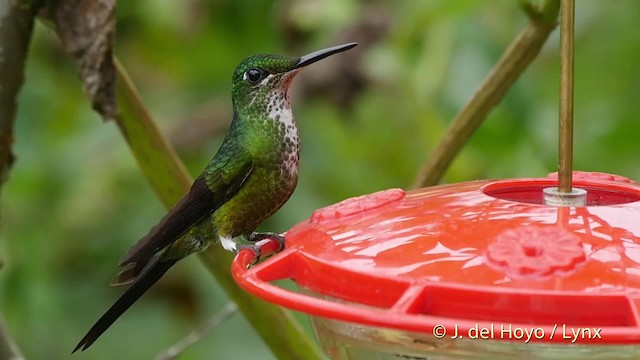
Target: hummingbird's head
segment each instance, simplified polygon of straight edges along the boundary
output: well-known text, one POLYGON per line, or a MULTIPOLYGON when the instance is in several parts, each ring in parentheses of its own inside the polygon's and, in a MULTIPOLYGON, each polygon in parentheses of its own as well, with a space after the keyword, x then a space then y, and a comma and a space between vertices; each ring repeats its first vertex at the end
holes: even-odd
POLYGON ((288 103, 287 93, 292 80, 301 68, 332 55, 355 47, 357 43, 349 43, 325 49, 297 58, 278 55, 254 55, 243 60, 235 69, 232 81, 232 97, 235 108, 239 111, 257 105, 266 107, 271 99, 279 99, 288 103))

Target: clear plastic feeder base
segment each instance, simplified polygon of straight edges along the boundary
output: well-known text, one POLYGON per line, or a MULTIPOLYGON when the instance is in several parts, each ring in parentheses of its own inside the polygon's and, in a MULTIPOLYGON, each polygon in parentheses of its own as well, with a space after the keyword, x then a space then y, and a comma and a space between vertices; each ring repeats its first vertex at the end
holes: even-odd
POLYGON ((429 334, 409 332, 391 329, 373 327, 313 316, 311 320, 316 338, 322 349, 332 360, 482 360, 501 360, 526 359, 549 360, 604 359, 640 359, 640 346, 632 345, 584 345, 512 342, 483 339, 452 339, 450 334, 441 339, 429 334))

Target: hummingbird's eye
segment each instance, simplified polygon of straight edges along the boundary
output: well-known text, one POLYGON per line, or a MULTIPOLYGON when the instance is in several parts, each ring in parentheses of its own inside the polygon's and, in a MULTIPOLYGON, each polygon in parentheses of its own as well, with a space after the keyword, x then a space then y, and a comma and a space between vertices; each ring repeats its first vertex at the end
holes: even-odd
POLYGON ((245 79, 247 79, 250 83, 255 84, 262 80, 264 77, 264 73, 261 69, 254 68, 249 70, 245 73, 245 79))

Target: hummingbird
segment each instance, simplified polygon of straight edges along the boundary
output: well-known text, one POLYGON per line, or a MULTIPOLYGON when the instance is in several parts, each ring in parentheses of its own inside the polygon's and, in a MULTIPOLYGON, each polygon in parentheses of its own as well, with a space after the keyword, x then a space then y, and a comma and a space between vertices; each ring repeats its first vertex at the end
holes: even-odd
POLYGON ((236 251, 249 247, 259 258, 260 251, 254 242, 269 238, 276 240, 283 249, 284 236, 268 232, 255 232, 256 227, 282 207, 292 194, 297 184, 299 160, 299 138, 288 91, 294 78, 302 68, 330 56, 354 48, 357 43, 348 43, 317 51, 297 58, 279 55, 256 55, 246 58, 236 67, 232 77, 232 94, 233 116, 230 126, 221 146, 201 175, 196 178, 189 191, 147 234, 128 250, 119 263, 124 269, 114 277, 111 285, 132 284, 90 329, 73 351, 86 350, 136 301, 179 260, 193 253, 202 251, 218 239, 225 250, 236 251), (254 245, 237 244, 233 239, 242 235, 254 245))

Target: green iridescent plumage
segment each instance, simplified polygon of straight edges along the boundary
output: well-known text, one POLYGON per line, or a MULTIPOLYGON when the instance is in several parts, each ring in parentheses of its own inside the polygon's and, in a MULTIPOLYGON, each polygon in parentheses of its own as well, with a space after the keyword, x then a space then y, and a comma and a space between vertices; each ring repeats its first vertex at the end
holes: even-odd
POLYGON ((357 44, 347 44, 319 51, 299 58, 276 55, 258 55, 247 58, 238 65, 234 72, 232 80, 233 120, 220 148, 201 176, 196 179, 189 192, 135 245, 125 255, 119 264, 125 268, 114 278, 113 285, 133 283, 117 301, 94 325, 76 347, 74 351, 87 348, 123 313, 178 260, 195 252, 201 251, 219 239, 223 247, 228 250, 237 250, 233 238, 242 235, 253 241, 272 236, 284 241, 281 237, 268 233, 253 233, 257 226, 281 207, 289 198, 296 187, 298 175, 299 145, 298 134, 287 90, 300 68, 336 53, 350 49, 357 44))

